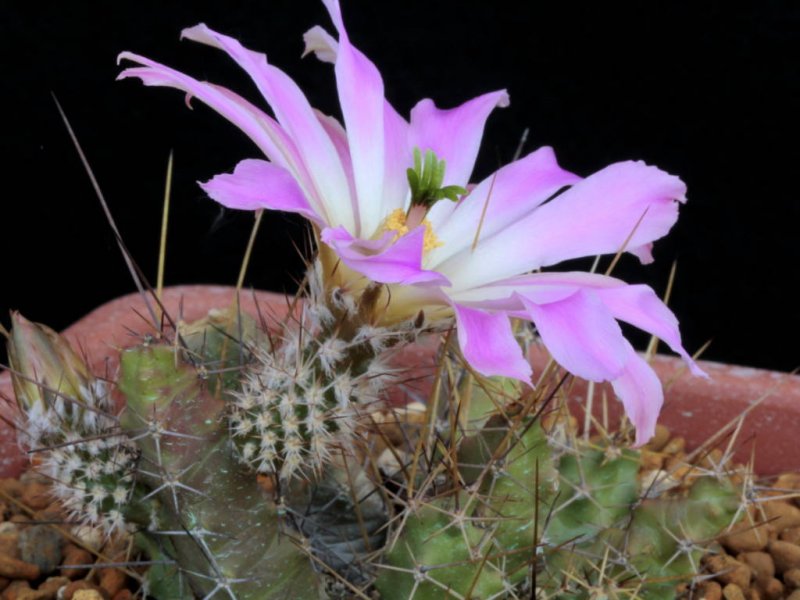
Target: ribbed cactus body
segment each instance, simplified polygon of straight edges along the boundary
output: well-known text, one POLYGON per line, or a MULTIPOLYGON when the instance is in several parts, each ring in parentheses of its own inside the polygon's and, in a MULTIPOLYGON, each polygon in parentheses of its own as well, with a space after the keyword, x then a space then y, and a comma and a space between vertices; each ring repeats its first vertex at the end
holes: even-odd
POLYGON ((725 475, 697 477, 683 485, 664 485, 640 478, 641 452, 617 447, 611 438, 588 441, 573 435, 566 416, 549 414, 545 428, 537 410, 549 410, 548 384, 533 392, 506 378, 486 379, 467 371, 458 357, 444 350, 435 401, 415 412, 388 410, 383 396, 397 376, 386 354, 419 336, 425 319, 385 327, 375 325, 377 291, 362 290, 358 299, 339 290, 323 290, 317 280, 303 309, 265 332, 235 311, 220 312, 122 353, 117 388, 126 405, 120 416, 114 413, 109 384, 92 377, 82 362, 55 333, 16 317, 10 353, 22 416, 20 442, 41 455, 37 467, 52 479, 54 491, 76 523, 89 524, 105 536, 132 534, 139 550, 154 562, 145 576, 145 591, 157 599, 224 598, 256 600, 379 597, 385 600, 540 598, 544 600, 618 597, 675 598, 677 584, 691 580, 713 539, 741 512, 737 487, 725 475))
POLYGON ((190 331, 183 339, 191 344, 185 351, 170 345, 152 345, 132 349, 122 353, 119 386, 128 403, 121 424, 141 449, 140 477, 157 503, 154 522, 140 535, 149 538, 148 545, 176 562, 175 573, 163 569, 155 571, 149 581, 159 597, 190 597, 198 596, 256 599, 281 597, 318 598, 308 557, 288 536, 279 535, 278 507, 236 455, 227 433, 225 380, 217 378, 241 360, 244 347, 234 338, 234 319, 206 323, 199 338, 190 331))

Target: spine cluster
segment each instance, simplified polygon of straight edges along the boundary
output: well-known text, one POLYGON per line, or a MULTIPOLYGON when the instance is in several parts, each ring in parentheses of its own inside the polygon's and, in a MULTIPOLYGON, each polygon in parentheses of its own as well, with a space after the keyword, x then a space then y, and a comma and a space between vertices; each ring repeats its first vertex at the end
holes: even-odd
POLYGON ((364 310, 351 295, 340 289, 325 292, 314 276, 301 318, 282 325, 281 335, 273 338, 272 348, 256 350, 254 363, 244 374, 241 391, 232 394, 230 426, 242 459, 260 473, 276 475, 284 480, 300 474, 317 473, 338 454, 352 452, 354 439, 363 415, 378 410, 385 388, 396 375, 389 363, 389 351, 400 341, 418 333, 414 324, 404 323, 394 328, 373 326, 364 316, 364 310))
POLYGON ((89 384, 80 386, 75 397, 68 397, 56 391, 48 391, 42 394, 42 401, 33 404, 19 430, 24 433, 20 441, 29 449, 42 456, 38 469, 52 484, 52 493, 66 510, 71 521, 79 525, 86 525, 100 529, 107 537, 128 527, 122 510, 129 502, 134 489, 137 452, 133 444, 120 431, 112 412, 109 390, 105 382, 93 379, 89 384))

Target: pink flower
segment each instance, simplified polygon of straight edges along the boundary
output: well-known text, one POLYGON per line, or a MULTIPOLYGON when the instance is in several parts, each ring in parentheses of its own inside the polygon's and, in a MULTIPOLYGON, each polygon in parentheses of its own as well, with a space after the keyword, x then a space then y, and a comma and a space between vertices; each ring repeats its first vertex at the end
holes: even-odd
POLYGON ((659 337, 684 358, 695 374, 703 374, 682 347, 676 318, 649 287, 582 272, 531 272, 573 258, 618 252, 623 246, 647 263, 653 241, 665 235, 678 218, 678 203, 685 201, 685 186, 680 179, 639 161, 615 163, 584 179, 560 168, 551 148, 542 148, 500 169, 466 193, 487 117, 495 107, 508 105, 506 91, 490 92, 447 111, 427 99, 417 103, 406 122, 385 99, 382 79, 374 64, 349 42, 337 0, 323 0, 338 32, 338 41, 318 25, 305 34, 307 52, 333 64, 345 126, 314 109, 294 82, 265 58, 201 24, 184 31, 182 37, 222 49, 248 73, 273 111, 274 118, 230 90, 195 79, 128 51, 119 56, 140 65, 123 70, 119 78, 137 77, 147 85, 174 87, 204 102, 246 133, 268 159, 246 159, 232 173, 219 175, 200 185, 214 200, 228 207, 249 210, 262 208, 300 213, 314 223, 320 238, 345 266, 337 276, 371 280, 389 285, 391 301, 386 319, 406 317, 422 308, 435 317, 456 317, 460 347, 466 360, 481 374, 509 376, 530 383, 531 370, 512 334, 509 317, 532 320, 552 356, 571 373, 592 381, 610 381, 637 430, 637 445, 651 438, 663 399, 661 384, 652 370, 625 339, 617 322, 622 320, 659 337), (410 181, 420 182, 427 171, 428 192, 441 192, 425 197, 410 181), (443 189, 459 200, 440 199, 443 189))

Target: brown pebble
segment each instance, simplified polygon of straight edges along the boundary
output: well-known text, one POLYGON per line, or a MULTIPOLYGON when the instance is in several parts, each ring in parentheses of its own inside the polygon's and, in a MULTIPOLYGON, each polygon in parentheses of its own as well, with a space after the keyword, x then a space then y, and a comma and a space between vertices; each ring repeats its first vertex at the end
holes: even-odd
POLYGON ((52 590, 56 592, 62 587, 67 585, 71 582, 67 577, 61 576, 55 576, 47 578, 43 583, 39 585, 38 590, 52 590))
POLYGON ((41 575, 39 567, 34 564, 27 563, 23 561, 6 556, 0 555, 0 576, 12 579, 24 579, 31 580, 38 579, 41 575))
POLYGON ((676 437, 669 440, 664 446, 661 450, 664 454, 671 455, 677 455, 683 452, 685 448, 686 443, 684 438, 680 437, 676 437))
POLYGON ((790 595, 786 597, 786 600, 800 600, 800 590, 796 590, 789 594, 790 595))
POLYGON ((37 590, 23 590, 17 595, 16 600, 56 600, 57 591, 35 589, 37 590))
POLYGON ((655 434, 643 448, 654 452, 658 452, 662 450, 669 440, 670 436, 670 432, 668 428, 663 425, 659 424, 656 425, 655 434))
POLYGON ((746 590, 745 594, 746 600, 762 600, 761 595, 756 588, 751 587, 750 589, 746 590))
POLYGON ((747 600, 742 590, 742 588, 735 584, 731 583, 724 587, 722 593, 725 600, 747 600))
POLYGON ((769 551, 773 558, 777 573, 783 573, 792 569, 800 568, 800 546, 783 541, 772 541, 769 545, 769 551))
POLYGON ((783 501, 768 501, 763 503, 763 508, 770 525, 779 533, 786 529, 800 526, 800 509, 790 503, 783 501))
POLYGON ((722 587, 717 581, 707 580, 698 585, 692 600, 722 600, 722 587))
POLYGON ((743 589, 749 587, 751 575, 751 570, 749 566, 738 561, 732 557, 724 554, 706 557, 706 565, 711 572, 717 575, 717 579, 724 584, 735 584, 743 589))
POLYGON ((712 470, 718 469, 723 460, 723 454, 721 450, 717 448, 713 448, 708 454, 705 454, 699 462, 699 466, 705 469, 712 470))
POLYGON ((12 558, 19 559, 20 555, 18 546, 19 534, 16 530, 5 533, 0 533, 0 555, 8 556, 12 558))
POLYGON ((89 596, 84 595, 84 600, 109 600, 109 596, 100 588, 84 580, 77 580, 79 581, 74 581, 67 585, 63 594, 63 600, 81 600, 81 594, 78 592, 94 592, 94 594, 89 596))
POLYGON ((782 541, 786 541, 800 546, 800 527, 793 527, 791 528, 785 529, 781 532, 779 537, 782 541))
POLYGON ((783 579, 787 586, 791 588, 800 588, 800 569, 791 569, 783 573, 783 579))
POLYGON ((664 456, 658 452, 654 452, 643 449, 640 455, 640 469, 643 471, 660 470, 663 465, 664 460, 664 456))
POLYGON ((766 547, 769 541, 770 525, 759 525, 758 520, 753 518, 753 511, 748 511, 749 517, 746 517, 731 527, 730 531, 721 538, 721 543, 725 546, 733 553, 761 551, 766 547))
POLYGON ((781 493, 785 493, 789 490, 800 490, 800 473, 787 473, 779 476, 772 486, 781 493))
POLYGON ((128 589, 122 589, 113 596, 112 600, 131 600, 133 597, 133 593, 128 589))
POLYGON ((756 581, 762 584, 766 584, 770 579, 774 578, 775 572, 775 568, 772 557, 767 552, 748 552, 737 555, 737 560, 746 564, 751 568, 752 574, 756 581))
POLYGON ((50 505, 52 501, 51 490, 50 486, 37 481, 31 481, 26 484, 22 495, 21 500, 26 506, 34 510, 38 510, 43 509, 50 505))
POLYGON ((757 584, 762 597, 766 600, 780 600, 784 594, 784 584, 779 580, 775 578, 771 578, 770 580, 757 584))
POLYGON ((4 591, 2 595, 2 600, 18 600, 21 594, 31 590, 31 589, 27 581, 20 580, 16 580, 11 582, 9 586, 4 591))
POLYGON ((11 582, 10 580, 6 578, 0 577, 0 592, 4 591, 9 585, 11 582))
POLYGON ((87 565, 86 568, 73 568, 61 569, 60 574, 71 579, 84 575, 94 562, 94 557, 90 552, 74 544, 69 543, 64 546, 62 564, 67 565, 87 565))
POLYGON ((107 596, 102 595, 98 590, 94 589, 81 589, 83 590, 78 590, 72 595, 72 600, 107 600, 107 596))
POLYGON ((19 499, 21 498, 25 487, 24 484, 15 478, 0 478, 0 491, 1 491, 15 499, 19 499))
POLYGON ((124 572, 116 568, 103 568, 105 569, 100 569, 98 583, 107 592, 109 596, 113 596, 124 587, 126 576, 124 572))

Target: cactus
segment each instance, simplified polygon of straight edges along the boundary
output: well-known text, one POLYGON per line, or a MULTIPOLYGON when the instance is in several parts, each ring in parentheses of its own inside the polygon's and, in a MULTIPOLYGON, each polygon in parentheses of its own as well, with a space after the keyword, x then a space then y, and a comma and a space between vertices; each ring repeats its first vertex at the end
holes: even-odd
POLYGON ((560 399, 555 376, 532 392, 505 378, 485 379, 465 369, 462 358, 445 348, 440 351, 441 380, 425 412, 387 408, 381 392, 395 378, 388 355, 424 332, 424 318, 380 328, 374 318, 376 294, 323 289, 312 270, 305 306, 265 333, 253 320, 230 311, 215 313, 170 335, 166 332, 122 353, 116 389, 126 402, 120 415, 113 409, 111 384, 93 377, 81 359, 54 332, 14 315, 9 347, 16 394, 21 410, 20 443, 41 457, 37 467, 53 481, 53 491, 77 524, 95 528, 106 537, 132 535, 140 552, 154 561, 143 581, 144 592, 155 598, 227 597, 249 599, 378 596, 387 600, 439 598, 563 598, 622 597, 675 598, 677 585, 692 580, 704 552, 739 513, 739 491, 724 471, 702 476, 695 472, 681 485, 640 477, 640 451, 620 448, 614 438, 585 439, 576 435, 562 409, 549 408, 560 399))

